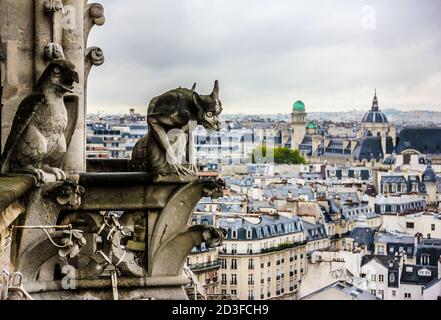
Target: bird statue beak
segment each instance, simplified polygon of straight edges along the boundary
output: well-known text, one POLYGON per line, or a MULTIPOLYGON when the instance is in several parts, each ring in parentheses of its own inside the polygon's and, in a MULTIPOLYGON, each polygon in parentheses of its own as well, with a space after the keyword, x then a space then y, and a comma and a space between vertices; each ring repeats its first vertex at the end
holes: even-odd
POLYGON ((79 83, 79 76, 77 72, 73 70, 71 70, 66 78, 64 79, 63 84, 62 86, 64 90, 68 92, 73 93, 74 86, 74 82, 77 83, 79 83))

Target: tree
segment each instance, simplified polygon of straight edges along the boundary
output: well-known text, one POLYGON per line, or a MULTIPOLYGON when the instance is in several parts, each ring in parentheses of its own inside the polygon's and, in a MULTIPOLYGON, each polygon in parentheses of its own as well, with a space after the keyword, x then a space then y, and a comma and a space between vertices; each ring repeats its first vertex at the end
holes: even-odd
POLYGON ((263 145, 259 145, 253 152, 252 157, 252 163, 267 163, 271 161, 271 157, 274 156, 274 163, 281 164, 305 164, 306 162, 305 158, 300 154, 299 150, 291 150, 290 148, 282 147, 273 148, 269 148, 263 145))

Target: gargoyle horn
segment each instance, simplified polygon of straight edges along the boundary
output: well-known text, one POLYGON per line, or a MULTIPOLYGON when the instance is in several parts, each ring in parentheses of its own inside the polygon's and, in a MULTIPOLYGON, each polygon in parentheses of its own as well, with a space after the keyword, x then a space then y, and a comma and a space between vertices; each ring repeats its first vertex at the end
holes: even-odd
POLYGON ((194 83, 191 89, 191 91, 195 91, 196 87, 196 83, 194 83))
POLYGON ((218 80, 216 80, 214 85, 213 92, 211 94, 212 98, 217 99, 218 99, 219 89, 219 84, 218 80))

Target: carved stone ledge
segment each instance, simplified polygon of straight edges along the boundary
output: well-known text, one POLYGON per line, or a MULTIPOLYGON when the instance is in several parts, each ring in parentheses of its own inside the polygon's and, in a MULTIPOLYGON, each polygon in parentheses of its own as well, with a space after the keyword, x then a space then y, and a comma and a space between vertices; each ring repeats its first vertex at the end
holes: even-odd
POLYGON ((68 181, 45 183, 42 187, 33 189, 28 196, 26 211, 22 223, 26 226, 37 226, 70 225, 73 231, 56 231, 48 229, 50 238, 41 230, 21 230, 17 234, 19 246, 15 255, 16 266, 15 270, 23 274, 26 288, 36 298, 57 299, 61 297, 73 299, 112 299, 112 285, 109 273, 116 272, 118 279, 118 288, 121 299, 185 299, 183 287, 190 280, 182 278, 182 268, 186 258, 193 247, 205 242, 208 247, 221 246, 225 232, 212 226, 202 225, 190 225, 191 215, 198 201, 204 196, 220 196, 223 185, 221 181, 204 181, 200 180, 185 184, 167 183, 153 183, 151 174, 140 172, 122 172, 120 173, 87 173, 70 176, 68 181), (70 264, 75 270, 77 284, 75 290, 64 290, 55 275, 57 269, 70 264), (61 249, 55 246, 65 244, 69 235, 75 235, 73 248, 61 249))
POLYGON ((10 174, 8 175, 0 175, 0 215, 2 211, 3 211, 18 199, 22 197, 26 193, 33 187, 35 183, 35 179, 32 175, 20 174, 10 174))

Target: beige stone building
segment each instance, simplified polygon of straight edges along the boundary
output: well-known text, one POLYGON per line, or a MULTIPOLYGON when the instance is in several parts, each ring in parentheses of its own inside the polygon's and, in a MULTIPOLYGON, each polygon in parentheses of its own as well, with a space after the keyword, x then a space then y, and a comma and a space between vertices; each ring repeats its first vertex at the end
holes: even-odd
POLYGON ((220 276, 220 293, 233 295, 245 300, 288 299, 296 299, 300 281, 307 270, 306 253, 306 236, 301 221, 298 217, 289 218, 284 216, 262 215, 260 223, 256 224, 251 223, 241 218, 233 219, 221 219, 219 225, 229 232, 219 253, 221 263, 220 276))
POLYGON ((202 286, 204 290, 207 295, 213 295, 219 293, 219 276, 220 262, 217 249, 213 248, 207 248, 204 243, 199 246, 195 247, 187 258, 186 263, 187 267, 191 270, 196 277, 198 281, 202 286))

